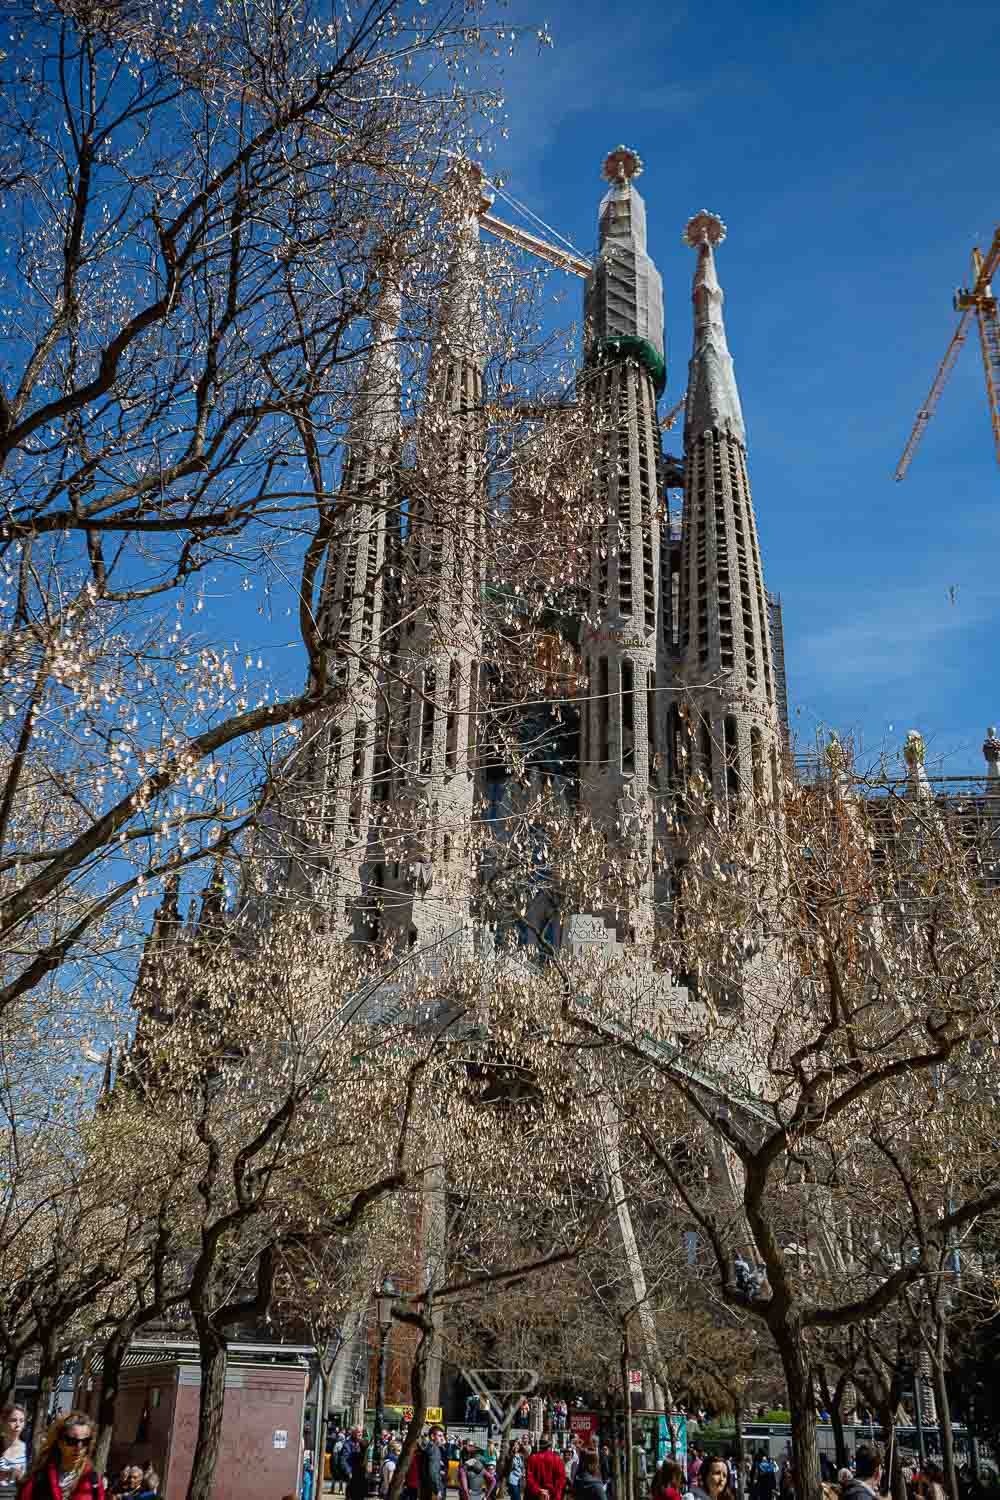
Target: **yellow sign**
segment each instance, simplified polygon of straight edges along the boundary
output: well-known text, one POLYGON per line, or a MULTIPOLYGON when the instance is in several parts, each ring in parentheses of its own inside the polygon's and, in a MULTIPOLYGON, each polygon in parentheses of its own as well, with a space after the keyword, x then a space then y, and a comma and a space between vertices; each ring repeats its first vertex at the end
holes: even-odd
MULTIPOLYGON (((424 1422, 444 1422, 444 1407, 424 1407, 424 1422)), ((387 1407, 387 1412, 398 1412, 404 1422, 411 1422, 414 1417, 414 1409, 410 1406, 403 1407, 387 1407)))
MULTIPOLYGON (((426 1407, 424 1421, 434 1424, 440 1424, 443 1419, 443 1409, 439 1407, 426 1407)), ((400 1408, 403 1421, 408 1423, 413 1420, 414 1410, 412 1405, 405 1405, 400 1408)))

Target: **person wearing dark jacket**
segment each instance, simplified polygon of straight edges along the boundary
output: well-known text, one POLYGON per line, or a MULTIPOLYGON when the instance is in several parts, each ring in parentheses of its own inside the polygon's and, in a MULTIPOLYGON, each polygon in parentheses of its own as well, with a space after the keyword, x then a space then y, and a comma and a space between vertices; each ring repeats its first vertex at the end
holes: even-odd
POLYGON ((881 1454, 875 1445, 862 1444, 858 1447, 855 1458, 854 1477, 843 1485, 841 1491, 841 1500, 870 1500, 879 1493, 879 1483, 882 1465, 881 1454))
POLYGON ((447 1480, 447 1461, 442 1450, 443 1433, 440 1428, 431 1428, 426 1444, 422 1447, 419 1468, 420 1485, 419 1490, 420 1500, 439 1500, 446 1490, 447 1480))
POLYGON ((587 1451, 581 1454, 572 1489, 572 1493, 576 1500, 607 1500, 607 1492, 600 1476, 600 1459, 596 1452, 587 1451))
POLYGON ((366 1500, 369 1487, 368 1462, 368 1444, 367 1440, 362 1440, 352 1452, 350 1460, 351 1465, 350 1476, 347 1481, 346 1490, 347 1500, 366 1500))

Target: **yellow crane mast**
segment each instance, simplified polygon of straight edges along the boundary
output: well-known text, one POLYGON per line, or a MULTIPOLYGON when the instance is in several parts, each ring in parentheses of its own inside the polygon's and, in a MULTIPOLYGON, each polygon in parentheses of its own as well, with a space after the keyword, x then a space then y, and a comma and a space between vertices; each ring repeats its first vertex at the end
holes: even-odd
POLYGON ((1000 465, 1000 322, 996 298, 992 290, 992 277, 1000 265, 1000 227, 998 227, 985 257, 976 246, 972 252, 972 285, 956 290, 953 306, 960 315, 959 322, 937 371, 927 398, 919 412, 895 472, 896 482, 903 479, 968 333, 971 319, 975 316, 978 326, 989 410, 997 460, 1000 465))

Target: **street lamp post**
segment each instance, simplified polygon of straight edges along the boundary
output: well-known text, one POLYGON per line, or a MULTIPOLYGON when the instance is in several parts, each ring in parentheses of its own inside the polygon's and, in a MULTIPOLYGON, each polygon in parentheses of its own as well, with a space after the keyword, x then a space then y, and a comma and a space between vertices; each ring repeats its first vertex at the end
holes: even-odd
POLYGON ((385 1384, 388 1338, 392 1325, 393 1305, 398 1295, 398 1291, 390 1277, 385 1276, 376 1295, 376 1310, 379 1333, 379 1350, 375 1415, 371 1449, 371 1466, 369 1478, 369 1494, 378 1494, 382 1461, 382 1435, 384 1424, 385 1384))

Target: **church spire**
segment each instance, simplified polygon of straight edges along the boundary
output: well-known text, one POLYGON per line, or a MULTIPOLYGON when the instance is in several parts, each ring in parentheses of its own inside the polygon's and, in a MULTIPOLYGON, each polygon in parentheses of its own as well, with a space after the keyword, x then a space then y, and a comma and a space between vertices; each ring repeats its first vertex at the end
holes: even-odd
MULTIPOLYGON (((743 419, 722 317, 723 295, 715 269, 714 248, 724 237, 725 227, 718 217, 703 210, 688 221, 683 240, 698 252, 693 286, 694 330, 685 427, 685 495, 679 582, 680 657, 677 674, 693 711, 687 730, 695 735, 695 763, 718 800, 749 792, 777 803, 780 791, 778 726, 769 615, 747 468, 743 419)), ((666 738, 673 777, 682 779, 686 759, 678 752, 679 727, 668 723, 666 738)))
POLYGON ((694 308, 694 346, 690 364, 685 426, 687 434, 698 438, 706 429, 715 429, 733 437, 745 448, 745 432, 740 401, 727 342, 723 316, 724 294, 717 275, 713 248, 725 239, 726 227, 718 216, 703 210, 688 221, 683 237, 684 242, 699 252, 692 292, 694 308))
POLYGON ((599 213, 599 248, 593 271, 586 284, 585 297, 588 355, 599 355, 622 340, 642 342, 649 351, 644 355, 638 348, 628 350, 644 358, 654 381, 657 395, 662 391, 664 378, 664 322, 662 280, 646 249, 646 213, 644 200, 633 184, 644 168, 638 153, 620 145, 606 156, 601 173, 611 185, 601 202, 599 213))
POLYGON ((638 876, 619 928, 643 944, 652 934, 652 793, 657 765, 657 623, 659 618, 661 443, 656 407, 664 383, 662 282, 646 250, 645 204, 632 183, 643 165, 635 152, 619 145, 604 158, 603 175, 610 184, 599 211, 600 250, 585 291, 588 368, 580 387, 593 404, 593 424, 602 439, 595 489, 595 517, 591 537, 591 581, 583 653, 590 688, 581 719, 580 769, 583 805, 638 876))

